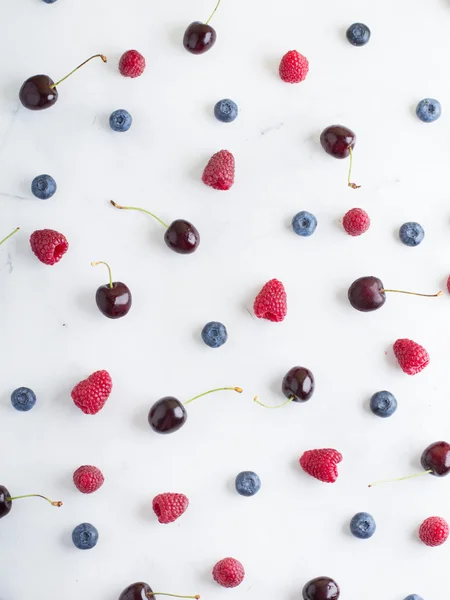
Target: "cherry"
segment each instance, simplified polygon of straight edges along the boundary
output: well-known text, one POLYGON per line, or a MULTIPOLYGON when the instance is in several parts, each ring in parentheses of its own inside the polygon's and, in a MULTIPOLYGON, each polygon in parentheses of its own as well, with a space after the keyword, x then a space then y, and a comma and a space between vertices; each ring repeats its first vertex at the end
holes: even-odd
POLYGON ((386 289, 379 278, 372 276, 365 276, 354 281, 351 285, 348 291, 348 298, 351 305, 356 309, 362 312, 370 312, 378 309, 382 307, 386 300, 386 292, 399 293, 424 297, 438 297, 443 295, 442 290, 435 294, 422 294, 400 290, 386 289))
POLYGON ((242 389, 238 387, 223 387, 210 390, 194 397, 183 403, 176 398, 171 396, 164 397, 157 401, 152 407, 149 412, 148 419, 151 428, 157 433, 166 434, 172 433, 178 430, 183 426, 187 419, 187 413, 185 406, 199 398, 212 393, 220 391, 234 391, 242 394, 242 389))
POLYGON ((310 399, 314 393, 315 383, 313 374, 308 368, 297 366, 289 370, 283 379, 282 384, 282 392, 288 400, 279 405, 271 406, 264 404, 258 400, 258 396, 253 399, 258 404, 266 408, 280 408, 293 401, 298 402, 304 402, 310 399))
POLYGON ((195 600, 200 600, 200 595, 190 596, 182 596, 174 594, 170 594, 157 592, 153 592, 151 588, 147 583, 143 582, 138 582, 128 586, 120 595, 119 600, 146 600, 147 598, 151 598, 156 595, 161 595, 173 597, 178 598, 187 598, 195 600))
POLYGON ((320 143, 325 151, 332 156, 339 159, 343 159, 350 156, 350 162, 348 176, 348 186, 354 189, 361 187, 351 182, 351 176, 353 157, 353 151, 356 141, 356 136, 353 131, 341 125, 333 125, 323 130, 320 137, 320 143))
POLYGON ((19 92, 19 98, 23 106, 31 110, 41 110, 46 109, 54 105, 58 98, 58 93, 57 86, 64 81, 91 60, 98 57, 102 59, 103 62, 107 63, 107 58, 101 54, 97 54, 86 60, 67 75, 56 83, 47 75, 41 74, 36 75, 29 78, 24 82, 19 92))
POLYGON ((107 267, 109 274, 109 283, 101 286, 97 289, 96 296, 96 302, 98 307, 102 314, 109 318, 114 319, 120 318, 126 315, 130 310, 132 303, 132 297, 130 289, 122 282, 113 282, 110 266, 105 261, 91 262, 92 267, 102 264, 107 267))
POLYGON ((216 32, 213 27, 209 25, 209 23, 217 10, 221 0, 218 0, 216 7, 206 23, 195 21, 188 26, 184 34, 183 41, 184 48, 192 54, 202 54, 212 48, 215 43, 217 36, 216 32))
POLYGON ((166 228, 166 232, 164 238, 166 245, 175 252, 181 254, 191 254, 198 248, 200 241, 200 235, 195 226, 185 220, 180 219, 173 221, 169 226, 153 213, 141 208, 129 206, 121 206, 111 200, 110 203, 116 208, 126 210, 135 210, 143 212, 150 215, 162 224, 166 228))
POLYGON ((1 240, 0 241, 0 246, 9 239, 20 230, 20 227, 18 227, 14 230, 4 238, 1 240))
POLYGON ((32 494, 13 497, 11 495, 6 487, 0 484, 0 519, 8 515, 11 510, 12 506, 12 501, 24 498, 34 497, 38 497, 43 499, 50 503, 53 506, 61 507, 63 503, 59 501, 53 501, 41 495, 37 494, 32 494))
POLYGON ((304 600, 338 600, 340 593, 339 585, 331 578, 323 576, 311 580, 305 584, 302 593, 304 600))

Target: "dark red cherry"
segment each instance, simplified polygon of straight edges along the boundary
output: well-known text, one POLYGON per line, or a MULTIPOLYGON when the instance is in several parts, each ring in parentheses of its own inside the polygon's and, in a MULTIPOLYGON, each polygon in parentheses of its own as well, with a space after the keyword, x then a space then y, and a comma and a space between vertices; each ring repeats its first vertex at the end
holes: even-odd
POLYGON ((365 276, 354 281, 351 285, 348 291, 348 298, 351 305, 356 309, 363 312, 368 312, 376 310, 382 307, 386 300, 386 296, 383 284, 379 278, 372 276, 365 276))
POLYGON ((304 600, 338 600, 340 593, 339 585, 332 579, 326 576, 322 576, 311 580, 304 586, 302 594, 304 600))
POLYGON ((430 474, 439 477, 446 476, 450 471, 450 444, 444 441, 439 441, 428 446, 423 453, 421 459, 421 466, 427 471, 431 471, 430 474))
POLYGON ((315 386, 314 376, 310 370, 304 367, 296 366, 289 370, 283 379, 282 386, 282 391, 285 396, 297 402, 303 402, 309 400, 313 394, 315 386))
POLYGON ((353 149, 356 142, 356 136, 353 131, 341 125, 332 125, 332 126, 325 128, 320 137, 320 141, 323 148, 327 153, 336 158, 343 159, 348 157, 350 153, 350 148, 353 149))
POLYGON ((216 40, 217 36, 216 32, 212 26, 208 24, 196 21, 188 26, 184 34, 183 40, 183 44, 186 50, 193 54, 202 54, 212 48, 216 40))
POLYGON ((130 310, 132 303, 132 296, 129 288, 122 282, 113 282, 110 266, 105 261, 91 262, 92 267, 102 264, 107 267, 109 275, 109 283, 99 287, 96 293, 96 302, 99 309, 105 316, 112 319, 116 319, 125 316, 130 310))
POLYGON ((147 583, 143 582, 137 582, 127 587, 120 595, 119 600, 147 600, 147 598, 153 598, 152 593, 152 589, 147 583))
POLYGON ((19 93, 19 98, 23 106, 31 110, 42 110, 50 107, 54 105, 58 98, 58 92, 56 88, 51 87, 55 82, 47 75, 40 74, 31 77, 24 82, 19 93))
POLYGON ((164 237, 166 245, 175 252, 182 254, 189 254, 194 252, 197 248, 200 242, 200 236, 198 230, 190 222, 180 219, 178 219, 171 223, 171 224, 167 229, 164 237))
POLYGON ((155 403, 150 410, 148 417, 148 420, 151 427, 156 433, 167 434, 172 433, 178 430, 183 426, 187 419, 187 411, 181 402, 174 397, 169 396, 162 398, 155 403))
POLYGON ((12 507, 12 503, 11 496, 9 492, 5 486, 0 485, 0 519, 8 515, 12 507))

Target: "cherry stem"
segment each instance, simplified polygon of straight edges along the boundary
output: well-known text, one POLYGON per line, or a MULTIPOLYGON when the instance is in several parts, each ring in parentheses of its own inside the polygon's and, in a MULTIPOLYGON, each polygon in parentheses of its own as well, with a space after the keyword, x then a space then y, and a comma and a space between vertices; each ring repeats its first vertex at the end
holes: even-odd
POLYGON ((158 592, 147 592, 146 595, 149 599, 150 598, 155 595, 161 595, 178 598, 186 598, 190 599, 199 600, 200 599, 200 595, 188 596, 173 594, 158 592))
POLYGON ((442 290, 435 294, 424 294, 407 291, 402 290, 390 289, 382 289, 381 292, 384 293, 390 292, 395 293, 399 293, 423 297, 439 297, 443 295, 443 294, 442 290))
POLYGON ((106 266, 108 270, 109 276, 109 286, 111 290, 113 288, 112 273, 109 264, 103 261, 98 261, 96 262, 91 262, 91 266, 96 266, 101 264, 106 266))
POLYGON ((48 498, 38 494, 30 494, 28 495, 24 495, 13 497, 6 498, 6 501, 11 501, 19 499, 34 497, 42 498, 52 505, 53 506, 60 507, 64 504, 60 501, 53 501, 48 498))
POLYGON ((406 480, 432 473, 432 470, 428 470, 408 476, 399 478, 383 480, 377 481, 369 485, 368 487, 373 487, 380 484, 393 482, 406 480))
POLYGON ((348 179, 348 186, 352 188, 353 189, 359 189, 361 186, 351 182, 351 175, 353 163, 353 151, 351 147, 349 147, 350 165, 349 164, 348 179))
POLYGON ((20 227, 17 227, 17 228, 4 238, 0 241, 0 245, 1 245, 10 238, 16 233, 19 231, 20 227))
POLYGON ((102 54, 97 54, 93 56, 86 60, 78 66, 67 75, 56 83, 52 84, 49 88, 54 89, 82 67, 90 61, 95 58, 101 58, 104 63, 108 62, 107 61, 107 57, 102 54))
POLYGON ((184 405, 186 405, 201 397, 206 396, 206 395, 220 391, 234 391, 238 393, 242 393, 243 392, 242 388, 238 387, 221 387, 223 388, 219 388, 213 389, 198 395, 188 400, 188 401, 184 402, 184 405))
POLYGON ((218 0, 218 1, 215 8, 210 16, 206 22, 206 24, 207 26, 215 14, 220 4, 221 0, 218 0))
POLYGON ((147 210, 137 207, 127 206, 123 206, 119 205, 112 200, 110 202, 115 208, 127 210, 135 210, 143 212, 150 215, 151 216, 161 223, 167 230, 169 226, 163 221, 153 213, 147 210))
POLYGON ((279 405, 271 406, 263 403, 258 400, 258 396, 255 396, 254 401, 256 403, 261 406, 265 408, 273 409, 277 409, 285 406, 289 403, 294 399, 294 396, 290 396, 286 401, 279 405))

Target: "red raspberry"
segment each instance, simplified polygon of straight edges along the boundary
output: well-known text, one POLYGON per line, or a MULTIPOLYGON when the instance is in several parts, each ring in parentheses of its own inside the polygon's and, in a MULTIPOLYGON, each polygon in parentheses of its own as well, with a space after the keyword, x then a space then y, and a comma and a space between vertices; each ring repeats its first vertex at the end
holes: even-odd
POLYGON ((263 318, 273 322, 279 322, 283 321, 287 313, 287 297, 285 289, 282 283, 276 279, 272 279, 265 284, 255 299, 253 308, 255 315, 259 318, 263 318))
POLYGON ((430 358, 427 351, 420 344, 408 339, 399 339, 393 344, 394 353, 402 370, 409 375, 415 375, 424 369, 430 363, 430 358))
POLYGON ((202 177, 202 181, 207 185, 217 190, 229 190, 234 183, 235 169, 235 160, 233 154, 227 150, 221 150, 212 156, 205 168, 202 177))
POLYGON ((369 229, 370 225, 370 219, 367 213, 363 209, 357 208, 353 208, 346 213, 343 218, 343 226, 345 230, 349 235, 354 236, 358 236, 364 233, 369 229))
POLYGON ((127 50, 122 56, 119 62, 119 70, 122 75, 126 77, 135 78, 140 76, 144 72, 146 65, 145 59, 138 51, 134 50, 127 50))
POLYGON ((450 275, 447 280, 447 289, 450 294, 450 275))
POLYGON ((343 457, 336 449, 316 449, 304 452, 300 459, 299 458, 300 465, 305 472, 323 482, 330 483, 334 483, 338 476, 337 464, 341 462, 343 457))
POLYGON ((305 79, 309 70, 309 63, 306 57, 295 50, 291 50, 285 54, 281 60, 279 68, 279 75, 284 82, 291 83, 299 83, 305 79))
POLYGON ((98 490, 104 484, 104 476, 98 467, 85 465, 78 468, 73 475, 73 480, 75 485, 79 491, 85 494, 90 494, 98 490))
POLYGON ((53 265, 57 263, 67 251, 69 246, 68 242, 64 235, 56 231, 48 229, 34 231, 30 238, 31 249, 40 261, 47 265, 53 265))
POLYGON ((420 526, 419 533, 420 540, 425 544, 432 547, 441 545, 446 541, 449 535, 449 527, 447 522, 443 518, 434 516, 426 519, 420 526))
POLYGON ((72 398, 76 406, 80 408, 85 414, 96 414, 102 409, 112 390, 112 380, 109 374, 106 370, 101 370, 93 373, 86 379, 78 383, 73 389, 71 393, 72 398))
POLYGON ((226 557, 215 564, 212 572, 214 580, 222 586, 228 588, 232 588, 241 584, 245 575, 245 571, 243 565, 236 559, 230 557, 226 557))
POLYGON ((184 494, 176 493, 164 493, 156 496, 153 500, 152 507, 160 523, 167 524, 173 522, 181 516, 186 510, 188 508, 189 502, 188 498, 184 494))

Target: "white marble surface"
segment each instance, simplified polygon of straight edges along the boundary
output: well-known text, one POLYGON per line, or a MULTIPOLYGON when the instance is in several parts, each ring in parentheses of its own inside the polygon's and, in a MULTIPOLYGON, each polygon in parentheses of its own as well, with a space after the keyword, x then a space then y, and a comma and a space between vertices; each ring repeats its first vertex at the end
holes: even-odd
POLYGON ((1 599, 116 600, 125 586, 140 578, 159 590, 201 594, 203 598, 300 599, 304 582, 318 575, 332 575, 341 585, 341 600, 400 600, 413 591, 427 600, 442 600, 450 544, 431 550, 418 542, 416 532, 424 517, 437 514, 450 520, 449 480, 428 477, 368 490, 370 480, 417 472, 422 449, 435 440, 449 438, 448 358, 450 301, 391 296, 382 310, 365 316, 349 308, 345 292, 354 278, 373 273, 389 286, 431 292, 443 287, 450 269, 449 148, 450 2, 342 0, 315 3, 224 0, 213 21, 219 37, 212 52, 196 58, 181 47, 182 32, 193 19, 205 19, 214 7, 205 0, 150 2, 143 0, 60 0, 51 6, 37 0, 15 0, 2 6, 0 110, 1 234, 20 226, 22 230, 0 253, 2 359, 0 421, 1 482, 14 493, 40 492, 64 501, 64 509, 52 509, 39 501, 19 502, 2 522, 1 599), (42 71, 56 79, 96 51, 109 55, 108 66, 95 61, 61 87, 58 104, 41 114, 19 109, 17 94, 23 79, 42 71), (187 426, 168 438, 151 433, 146 420, 152 402, 169 393, 184 399, 219 385, 240 385, 246 393, 210 396, 190 406, 187 426), (183 217, 195 223, 203 238, 197 254, 179 257, 164 246, 162 229, 144 215, 114 211, 108 199, 147 207, 167 220, 183 217), (107 273, 90 267, 91 260, 108 260, 116 279, 127 282, 135 297, 128 317, 113 323, 98 313, 93 296, 107 273), (269 412, 251 402, 256 393, 267 403, 278 403, 282 375, 296 363, 313 369, 318 388, 311 402, 269 412), (364 187, 356 192, 345 187, 346 164, 326 156, 317 140, 322 129, 338 121, 358 134, 353 178, 364 187), (95 417, 84 416, 72 403, 69 392, 80 379, 103 367, 111 372, 115 388, 104 410, 95 417), (263 283, 274 276, 284 281, 290 310, 282 325, 252 319, 246 310, 263 283), (305 449, 334 446, 344 454, 337 483, 328 487, 303 474, 296 461, 305 449), (236 156, 236 183, 230 192, 217 192, 201 184, 201 172, 211 153, 227 147, 236 156), (39 228, 53 228, 67 235, 71 250, 52 269, 39 263, 29 249, 29 235, 39 228), (393 361, 391 347, 397 337, 410 337, 428 347, 431 365, 414 379, 403 374, 393 361), (192 502, 187 513, 173 525, 159 526, 151 510, 152 496, 165 491, 185 492, 192 502), (276 71, 280 57, 292 47, 307 55, 311 66, 307 81, 295 87, 281 83, 276 71), (215 562, 229 554, 241 560, 246 568, 245 582, 232 592, 218 587, 209 575, 215 562), (84 497, 71 485, 72 470, 85 463, 101 466, 107 480, 101 491, 84 497), (346 236, 337 221, 352 206, 363 206, 373 219, 370 231, 358 240, 346 236), (117 58, 128 48, 137 48, 147 57, 146 75, 134 81, 120 77, 117 58), (377 419, 367 409, 368 397, 381 388, 394 392, 400 408, 390 420, 377 419), (350 516, 363 509, 374 514, 379 528, 371 541, 358 541, 347 533, 350 516), (71 528, 83 521, 93 522, 100 531, 100 544, 88 553, 71 546, 71 528), (218 351, 207 348, 198 337, 204 323, 213 319, 227 324, 230 341, 218 351), (233 492, 234 475, 245 468, 259 472, 264 488, 248 500, 233 492), (287 227, 293 214, 304 209, 314 213, 320 223, 312 239, 300 239, 287 227), (395 235, 399 225, 417 219, 426 229, 425 242, 415 250, 402 246, 395 235), (415 104, 426 95, 440 99, 444 114, 436 124, 424 125, 414 115, 415 104), (10 391, 23 384, 34 389, 39 399, 34 411, 20 415, 9 404, 10 391), (58 193, 45 203, 32 197, 29 187, 34 175, 48 172, 58 181, 58 193), (373 29, 370 45, 357 49, 347 43, 344 29, 355 20, 365 22, 373 29), (232 125, 219 124, 211 114, 216 100, 234 98, 241 111, 232 125), (117 108, 127 108, 135 119, 127 135, 109 130, 108 115, 117 108))

